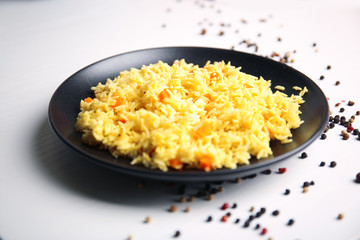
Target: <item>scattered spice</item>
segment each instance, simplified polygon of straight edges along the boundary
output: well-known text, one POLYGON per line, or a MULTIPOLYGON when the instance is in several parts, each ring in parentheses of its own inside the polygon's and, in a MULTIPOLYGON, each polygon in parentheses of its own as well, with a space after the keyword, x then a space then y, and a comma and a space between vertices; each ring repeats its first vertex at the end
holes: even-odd
POLYGON ((339 108, 341 109, 338 111, 343 112, 346 110, 344 108, 339 108))
POLYGON ((208 216, 207 220, 205 221, 207 222, 211 222, 213 220, 212 216, 208 216))
POLYGON ((182 233, 178 230, 177 230, 174 235, 175 238, 179 237, 181 234, 182 233))
POLYGON ((335 84, 336 86, 340 85, 340 81, 336 81, 335 84))
POLYGON ((267 232, 267 228, 263 228, 261 232, 261 235, 265 235, 267 232))
POLYGON ((213 194, 209 194, 208 199, 210 201, 214 199, 214 195, 213 194))
POLYGON ((239 220, 241 219, 237 218, 234 223, 237 224, 241 221, 239 220))
POLYGON ((289 226, 293 225, 294 223, 294 219, 289 219, 288 223, 286 224, 289 226))
POLYGON ((147 216, 144 221, 144 223, 149 223, 151 221, 151 217, 147 216))
POLYGON ((176 212, 177 210, 177 209, 176 205, 172 205, 169 210, 171 212, 176 212))
POLYGON ((344 217, 343 213, 339 213, 339 214, 337 218, 339 220, 343 219, 344 217))
POLYGON ((231 208, 233 209, 237 208, 237 204, 235 203, 234 203, 231 208))
POLYGON ((190 212, 191 211, 191 207, 189 206, 187 206, 184 211, 185 212, 190 212))
POLYGON ((281 175, 282 174, 286 172, 288 170, 285 168, 279 168, 278 171, 281 175))
POLYGON ((273 172, 269 169, 267 169, 263 171, 260 173, 267 175, 271 174, 273 172))
POLYGON ((200 34, 203 35, 204 35, 208 32, 207 31, 206 29, 202 29, 200 34))
POLYGON ((325 166, 325 162, 324 161, 320 162, 320 165, 318 166, 322 167, 325 166))
POLYGON ((252 212, 254 211, 254 207, 251 207, 249 211, 252 212))
POLYGON ((221 208, 221 210, 225 210, 229 208, 229 204, 227 202, 223 204, 221 208))
POLYGON ((326 139, 327 135, 323 133, 322 135, 321 133, 320 139, 322 140, 326 139))
POLYGON ((256 224, 255 228, 254 229, 256 230, 260 228, 260 224, 256 224))
POLYGON ((322 80, 325 78, 324 75, 321 75, 319 79, 322 80))
POLYGON ((303 187, 303 193, 307 193, 309 188, 310 187, 303 187))
POLYGON ((225 34, 224 31, 220 31, 218 35, 221 36, 223 36, 225 34))
POLYGON ((228 218, 228 217, 229 216, 226 215, 222 216, 221 221, 222 222, 227 222, 228 218))
POLYGON ((330 167, 334 168, 337 164, 335 161, 331 161, 330 163, 330 167))
POLYGON ((286 189, 284 193, 284 195, 289 195, 290 194, 290 190, 288 189, 286 189))
POLYGON ((308 157, 307 153, 305 152, 304 151, 301 155, 301 158, 304 159, 308 157))
POLYGON ((352 106, 356 103, 352 101, 348 101, 348 105, 351 106, 352 106))
POLYGON ((272 213, 273 216, 278 216, 279 214, 279 210, 274 210, 272 213))

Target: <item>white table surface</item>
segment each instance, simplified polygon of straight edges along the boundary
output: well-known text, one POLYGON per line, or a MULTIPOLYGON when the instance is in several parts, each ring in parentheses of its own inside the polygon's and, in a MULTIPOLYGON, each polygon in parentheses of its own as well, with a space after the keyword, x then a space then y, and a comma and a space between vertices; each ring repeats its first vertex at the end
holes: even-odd
MULTIPOLYGON (((290 1, 172 0, 97 1, 93 0, 18 0, 8 1, 0 0, 0 110, 0 240, 37 239, 172 239, 178 229, 181 233, 179 239, 341 239, 360 240, 360 184, 354 183, 355 175, 360 172, 359 141, 354 135, 345 141, 339 135, 343 127, 337 125, 327 133, 327 140, 317 140, 305 150, 309 157, 301 160, 298 155, 272 166, 270 175, 258 174, 257 178, 244 180, 240 183, 225 182, 214 187, 224 186, 225 191, 215 195, 212 201, 197 197, 194 202, 179 203, 181 196, 189 196, 204 188, 204 183, 188 184, 184 195, 178 194, 179 185, 151 181, 122 175, 84 160, 63 144, 50 129, 47 116, 48 103, 53 93, 62 82, 76 71, 98 60, 117 54, 144 48, 170 46, 205 46, 223 48, 254 53, 254 49, 238 43, 244 40, 256 42, 260 48, 256 54, 269 56, 274 50, 282 55, 286 52, 296 50, 291 56, 296 61, 290 65, 312 78, 329 98, 329 105, 333 113, 349 117, 360 109, 360 1, 331 1, 297 0, 290 1), (248 228, 242 227, 248 216, 257 212, 262 207, 266 208, 265 214, 254 220, 248 228), (219 209, 224 202, 237 203, 237 208, 224 211, 219 209), (302 187, 303 181, 314 181, 308 192, 303 194, 302 187), (340 101, 346 112, 342 113, 333 106, 340 101), (226 212, 232 213, 227 222, 219 221, 226 212), (288 168, 285 174, 275 174, 279 167, 288 168), (172 213, 168 211, 171 205, 177 205, 177 211, 172 213), (289 219, 295 219, 293 226, 286 226, 289 219), (328 167, 331 161, 338 162, 335 168, 328 167), (275 210, 281 211, 277 217, 270 214, 275 210), (290 195, 284 196, 285 189, 291 189, 290 195), (151 216, 151 222, 144 223, 146 216, 151 216), (207 223, 206 218, 211 215, 214 221, 207 223), (341 213, 345 216, 341 221, 336 218, 341 213), (267 234, 261 235, 262 228, 267 228, 267 234), (351 107, 346 104, 350 100, 356 104, 351 107), (321 161, 327 162, 324 167, 318 167, 321 161), (207 30, 205 35, 200 34, 203 28, 207 30), (183 212, 188 205, 191 212, 183 212), (239 225, 233 222, 240 217, 239 225), (335 87, 336 80, 342 83, 335 87), (145 184, 141 190, 138 184, 145 184), (254 212, 248 211, 253 206, 254 212), (326 77, 319 81, 321 75, 326 77)), ((354 121, 355 128, 360 128, 360 115, 354 121)))

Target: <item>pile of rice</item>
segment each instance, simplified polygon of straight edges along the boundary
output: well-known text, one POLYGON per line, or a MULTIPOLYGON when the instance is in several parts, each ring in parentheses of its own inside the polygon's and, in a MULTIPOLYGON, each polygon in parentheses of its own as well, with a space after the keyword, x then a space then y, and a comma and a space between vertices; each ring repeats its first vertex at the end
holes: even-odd
POLYGON ((294 87, 300 94, 289 96, 281 92, 283 86, 276 86, 276 92, 271 91, 271 82, 243 73, 240 69, 223 62, 207 63, 202 67, 177 59, 172 66, 162 62, 123 72, 113 80, 107 79, 105 84, 100 83, 92 89, 96 97, 81 100, 80 107, 81 111, 78 115, 76 129, 82 133, 82 139, 86 144, 98 146, 102 149, 108 149, 114 157, 126 156, 132 158, 132 164, 142 164, 146 167, 166 171, 170 168, 180 169, 195 168, 207 171, 223 168, 233 169, 242 164, 249 164, 251 156, 261 159, 272 155, 270 140, 278 140, 282 143, 291 143, 291 130, 299 127, 303 122, 300 118, 300 106, 304 101, 302 97, 307 92, 306 88, 294 87))

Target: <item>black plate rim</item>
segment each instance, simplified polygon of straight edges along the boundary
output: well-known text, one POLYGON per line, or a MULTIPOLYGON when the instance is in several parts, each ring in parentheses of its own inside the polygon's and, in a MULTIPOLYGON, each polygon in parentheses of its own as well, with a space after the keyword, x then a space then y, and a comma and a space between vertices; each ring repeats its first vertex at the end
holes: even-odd
POLYGON ((228 52, 236 52, 228 49, 208 47, 186 46, 170 46, 168 47, 162 47, 148 48, 131 51, 118 54, 96 61, 78 70, 59 85, 51 97, 48 108, 48 122, 54 132, 61 140, 65 144, 83 157, 99 165, 130 175, 157 180, 186 181, 212 181, 235 178, 237 176, 250 175, 278 162, 287 159, 306 148, 318 138, 327 124, 327 120, 329 116, 329 108, 327 100, 321 88, 312 80, 304 74, 285 64, 274 60, 257 55, 245 52, 236 51, 239 55, 249 56, 272 62, 274 64, 278 64, 283 65, 287 68, 291 68, 296 72, 309 80, 309 83, 317 88, 322 93, 321 98, 322 101, 327 102, 324 106, 326 110, 321 122, 316 132, 301 145, 281 155, 262 162, 241 166, 235 169, 221 169, 209 172, 197 171, 190 173, 186 170, 180 171, 172 170, 165 172, 159 170, 149 169, 144 167, 138 168, 125 168, 121 166, 111 164, 92 157, 75 146, 64 137, 59 130, 54 122, 52 112, 53 111, 52 107, 58 91, 69 81, 73 81, 71 80, 80 73, 100 63, 106 62, 111 59, 120 57, 125 55, 149 51, 183 49, 188 49, 218 50, 228 52))

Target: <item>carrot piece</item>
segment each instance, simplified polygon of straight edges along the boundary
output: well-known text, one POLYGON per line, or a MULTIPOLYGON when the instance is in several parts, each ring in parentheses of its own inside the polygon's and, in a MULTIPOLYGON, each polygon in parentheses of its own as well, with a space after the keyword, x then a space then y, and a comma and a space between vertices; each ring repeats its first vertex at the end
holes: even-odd
POLYGON ((165 98, 169 98, 170 96, 170 95, 166 90, 165 88, 161 93, 160 91, 159 98, 160 102, 163 102, 165 98))
POLYGON ((213 107, 208 104, 204 106, 204 110, 207 112, 209 112, 212 108, 213 107))
POLYGON ((87 97, 84 101, 87 103, 89 103, 93 101, 93 99, 89 97, 87 97))
POLYGON ((116 100, 114 104, 110 106, 114 108, 123 104, 123 99, 121 97, 118 97, 114 100, 116 100))
POLYGON ((139 85, 137 85, 136 89, 140 89, 142 87, 139 85))
POLYGON ((219 73, 217 72, 213 72, 210 74, 210 78, 218 78, 219 77, 219 73))
POLYGON ((204 123, 194 131, 193 136, 196 140, 204 137, 210 134, 211 134, 212 130, 211 125, 207 123, 204 123))
POLYGON ((214 161, 213 157, 210 155, 205 155, 200 158, 200 169, 204 171, 208 172, 213 170, 213 165, 212 165, 214 161))
POLYGON ((265 120, 268 120, 271 116, 272 118, 272 113, 270 112, 266 112, 268 113, 264 113, 262 114, 265 120))
POLYGON ((207 93, 203 95, 205 96, 204 97, 208 98, 211 102, 212 98, 210 94, 211 93, 207 93))
POLYGON ((125 119, 121 119, 120 122, 122 122, 124 125, 126 122, 126 120, 125 119))
POLYGON ((184 164, 184 163, 179 160, 178 158, 174 158, 174 159, 169 160, 170 166, 175 169, 180 170, 183 168, 184 164))

